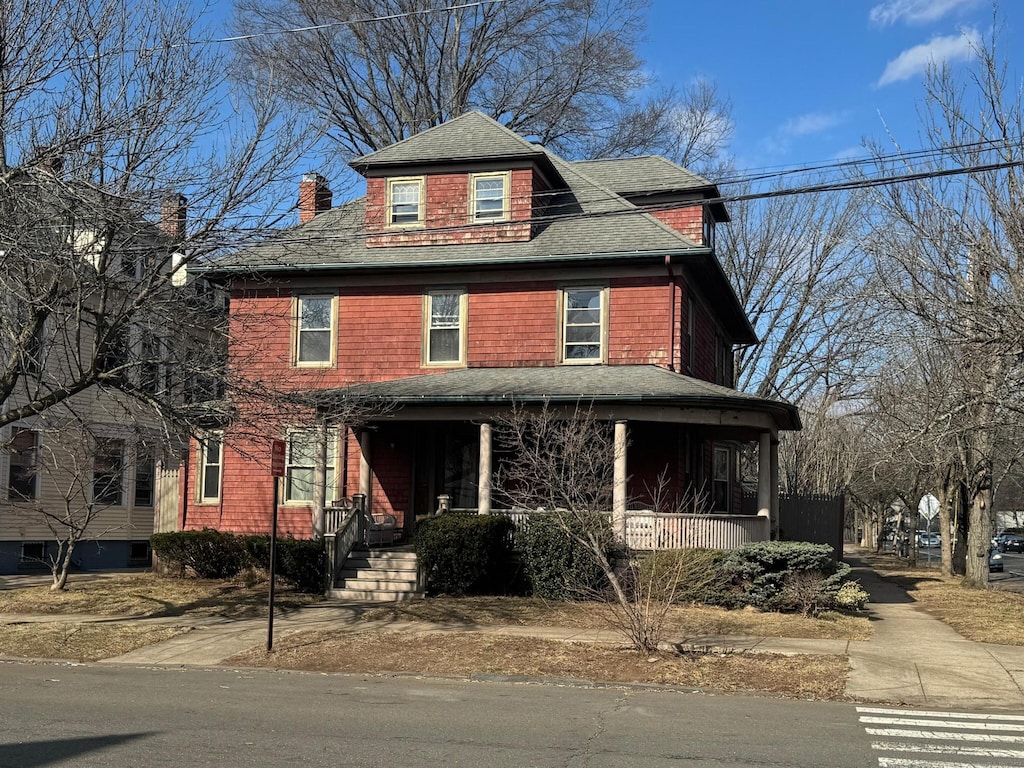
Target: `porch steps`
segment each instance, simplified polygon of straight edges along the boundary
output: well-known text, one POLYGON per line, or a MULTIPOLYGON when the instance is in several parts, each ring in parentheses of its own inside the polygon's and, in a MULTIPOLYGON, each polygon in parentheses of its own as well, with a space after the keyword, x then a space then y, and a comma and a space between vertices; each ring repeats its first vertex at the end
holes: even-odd
POLYGON ((328 596, 338 599, 358 601, 395 602, 422 597, 423 593, 418 582, 418 564, 415 552, 405 548, 385 550, 354 550, 346 561, 334 589, 328 590, 328 596))

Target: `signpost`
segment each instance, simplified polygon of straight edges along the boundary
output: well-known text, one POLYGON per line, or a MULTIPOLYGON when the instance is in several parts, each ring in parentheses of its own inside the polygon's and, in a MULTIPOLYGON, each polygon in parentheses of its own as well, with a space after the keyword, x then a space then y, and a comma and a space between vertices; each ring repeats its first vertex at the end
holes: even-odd
POLYGON ((269 579, 268 632, 266 648, 268 653, 273 651, 273 633, 276 563, 276 546, 278 516, 279 488, 280 478, 285 476, 286 443, 282 440, 273 440, 271 446, 271 475, 273 479, 273 498, 270 546, 269 579))

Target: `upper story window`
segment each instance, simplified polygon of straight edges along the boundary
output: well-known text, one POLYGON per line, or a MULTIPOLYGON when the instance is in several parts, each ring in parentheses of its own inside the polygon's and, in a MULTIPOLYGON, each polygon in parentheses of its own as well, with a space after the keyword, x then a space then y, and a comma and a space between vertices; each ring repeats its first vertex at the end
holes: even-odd
POLYGON ((13 501, 23 501, 38 499, 38 463, 39 433, 29 429, 13 428, 8 457, 8 477, 7 498, 13 501))
MULTIPOLYGON (((312 500, 315 476, 317 442, 315 430, 294 431, 288 434, 285 476, 285 500, 292 502, 307 502, 312 500)), ((334 486, 334 451, 328 445, 326 459, 326 480, 325 499, 331 499, 334 486)))
POLYGON ((476 222, 501 221, 508 218, 509 205, 508 201, 509 173, 492 173, 490 174, 476 174, 471 176, 471 201, 472 219, 476 222))
POLYGON ((219 502, 222 476, 222 434, 213 432, 200 442, 199 491, 199 501, 203 503, 219 502))
POLYGON ((393 179, 388 181, 388 226, 411 226, 420 224, 424 221, 423 210, 423 204, 424 196, 423 192, 424 182, 423 177, 417 178, 393 179))
POLYGON ((606 358, 605 340, 607 324, 607 287, 576 287, 563 289, 561 296, 561 329, 562 363, 590 363, 601 362, 606 358))
POLYGON ((297 366, 320 366, 331 363, 333 359, 333 344, 335 321, 335 296, 298 296, 295 301, 296 323, 293 358, 297 366))
POLYGON ((105 439, 97 442, 95 454, 93 458, 93 502, 100 504, 114 506, 123 505, 124 474, 125 468, 125 441, 118 439, 105 439))
POLYGON ((424 307, 425 341, 425 364, 442 364, 456 365, 464 362, 465 316, 466 294, 461 289, 429 291, 425 297, 424 307))

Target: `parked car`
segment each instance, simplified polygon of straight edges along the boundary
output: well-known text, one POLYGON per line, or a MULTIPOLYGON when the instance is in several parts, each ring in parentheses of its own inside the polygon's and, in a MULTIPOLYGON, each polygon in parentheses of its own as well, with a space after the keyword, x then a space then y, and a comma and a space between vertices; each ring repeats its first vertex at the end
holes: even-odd
POLYGON ((922 534, 918 534, 917 539, 917 546, 920 548, 937 548, 942 544, 938 534, 930 533, 924 533, 922 534))
POLYGON ((1003 552, 1024 552, 1024 536, 1015 535, 1011 535, 1003 538, 1001 545, 999 546, 999 550, 1003 552))
POLYGON ((1004 567, 1002 554, 999 553, 998 550, 992 549, 989 554, 989 572, 1004 572, 1004 567))

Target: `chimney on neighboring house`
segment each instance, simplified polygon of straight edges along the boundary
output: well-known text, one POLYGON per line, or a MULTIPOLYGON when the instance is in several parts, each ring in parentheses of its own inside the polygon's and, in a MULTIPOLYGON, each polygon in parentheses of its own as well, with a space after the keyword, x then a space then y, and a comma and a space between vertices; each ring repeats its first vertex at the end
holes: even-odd
POLYGON ((161 210, 159 228, 164 235, 176 243, 185 239, 187 207, 187 200, 182 194, 171 194, 164 197, 161 204, 161 210))
POLYGON ((317 215, 330 209, 332 204, 332 193, 325 178, 317 173, 311 172, 303 175, 299 188, 299 199, 298 203, 300 223, 308 222, 317 215))

